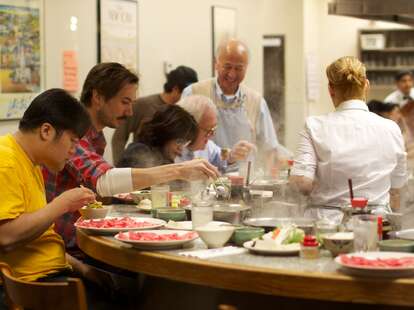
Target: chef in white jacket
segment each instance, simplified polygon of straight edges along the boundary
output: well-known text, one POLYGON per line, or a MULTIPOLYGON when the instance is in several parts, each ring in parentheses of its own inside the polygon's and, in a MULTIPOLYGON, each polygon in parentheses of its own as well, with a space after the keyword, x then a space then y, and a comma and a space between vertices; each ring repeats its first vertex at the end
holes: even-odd
POLYGON ((397 209, 399 201, 399 190, 406 182, 406 155, 403 138, 400 129, 396 123, 391 120, 383 118, 369 111, 365 102, 366 93, 369 87, 365 67, 356 57, 342 57, 328 66, 326 71, 329 82, 328 90, 336 111, 326 115, 309 117, 306 121, 305 128, 301 134, 301 138, 291 175, 290 182, 310 197, 310 205, 319 207, 307 209, 308 215, 313 217, 333 219, 337 222, 341 220, 342 213, 339 209, 341 205, 350 203, 348 184, 348 179, 352 179, 353 183, 354 196, 368 198, 369 204, 386 206, 390 203, 392 208, 397 209))

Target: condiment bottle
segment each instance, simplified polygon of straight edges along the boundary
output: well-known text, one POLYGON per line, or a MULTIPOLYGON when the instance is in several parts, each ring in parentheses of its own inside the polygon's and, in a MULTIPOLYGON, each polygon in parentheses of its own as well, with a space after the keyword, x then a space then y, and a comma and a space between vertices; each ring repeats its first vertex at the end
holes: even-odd
POLYGON ((310 259, 314 259, 319 258, 319 244, 317 241, 315 236, 309 235, 304 236, 304 240, 301 244, 300 255, 303 258, 310 259))
POLYGON ((382 216, 378 216, 377 218, 378 222, 378 239, 379 241, 383 239, 383 220, 382 216))

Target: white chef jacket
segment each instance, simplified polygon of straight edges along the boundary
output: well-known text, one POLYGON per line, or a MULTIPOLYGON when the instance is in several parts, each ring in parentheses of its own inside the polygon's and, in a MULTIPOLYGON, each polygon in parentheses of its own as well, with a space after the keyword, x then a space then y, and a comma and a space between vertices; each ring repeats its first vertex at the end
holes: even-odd
MULTIPOLYGON (((401 107, 405 105, 408 102, 409 98, 403 94, 400 90, 397 89, 386 97, 384 100, 385 103, 393 103, 401 105, 399 106, 401 107)), ((413 101, 414 98, 414 88, 411 88, 409 96, 413 101)))
POLYGON ((309 117, 306 121, 305 129, 301 134, 301 138, 291 175, 304 176, 314 180, 314 187, 310 196, 312 205, 338 206, 349 202, 348 178, 353 180, 354 197, 367 197, 370 204, 379 204, 383 205, 389 202, 389 188, 401 188, 407 181, 406 166, 406 153, 404 147, 404 143, 400 129, 396 123, 370 112, 364 102, 360 100, 350 100, 344 102, 337 107, 336 111, 326 115, 309 117))

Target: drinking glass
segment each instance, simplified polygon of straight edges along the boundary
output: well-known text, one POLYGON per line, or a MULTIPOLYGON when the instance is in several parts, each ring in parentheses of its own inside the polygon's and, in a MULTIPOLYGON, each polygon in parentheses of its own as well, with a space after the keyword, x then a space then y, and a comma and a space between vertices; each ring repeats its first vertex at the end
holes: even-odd
POLYGON ((151 192, 152 208, 155 209, 165 207, 167 207, 168 203, 168 193, 170 189, 169 185, 161 184, 159 185, 155 185, 151 186, 151 192))
POLYGON ((377 251, 378 235, 378 217, 375 215, 358 215, 352 217, 354 236, 354 250, 358 252, 377 251))
POLYGON ((195 229, 199 227, 207 224, 212 221, 213 221, 213 207, 211 203, 209 202, 204 201, 201 201, 197 202, 193 202, 191 213, 192 223, 193 229, 195 229))

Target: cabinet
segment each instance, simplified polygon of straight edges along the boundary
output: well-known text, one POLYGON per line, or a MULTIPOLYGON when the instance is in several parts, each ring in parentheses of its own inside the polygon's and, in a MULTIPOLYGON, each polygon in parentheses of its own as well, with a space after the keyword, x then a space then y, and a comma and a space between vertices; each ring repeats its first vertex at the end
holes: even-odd
POLYGON ((403 70, 410 70, 414 71, 414 29, 370 29, 368 30, 360 30, 359 37, 359 55, 361 60, 365 63, 367 70, 367 76, 370 81, 371 89, 368 99, 377 99, 382 100, 391 92, 395 89, 394 77, 397 72, 403 70))

